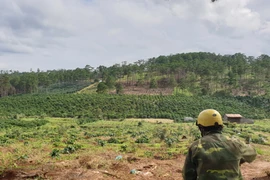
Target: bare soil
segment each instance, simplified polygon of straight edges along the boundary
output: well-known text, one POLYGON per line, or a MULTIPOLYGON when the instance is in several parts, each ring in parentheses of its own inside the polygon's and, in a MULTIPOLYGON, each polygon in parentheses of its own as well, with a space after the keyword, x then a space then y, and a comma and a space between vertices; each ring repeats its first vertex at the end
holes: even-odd
MULTIPOLYGON (((123 94, 141 95, 172 95, 173 93, 173 88, 154 88, 152 89, 147 86, 143 86, 129 85, 124 85, 123 90, 123 94)), ((109 93, 114 94, 117 92, 114 90, 109 93)))
POLYGON ((132 118, 128 118, 124 120, 127 121, 140 121, 144 122, 157 123, 163 123, 167 124, 174 123, 174 120, 168 119, 164 119, 152 118, 140 119, 132 118))
MULTIPOLYGON (((109 180, 113 179, 132 180, 182 180, 182 168, 185 160, 185 156, 181 155, 174 159, 168 160, 163 160, 152 158, 139 158, 129 154, 123 155, 121 160, 117 160, 114 158, 118 155, 113 152, 107 152, 96 156, 92 155, 79 157, 75 160, 61 161, 55 163, 49 162, 45 164, 37 165, 36 163, 33 167, 33 162, 23 162, 20 164, 23 168, 7 170, 0 176, 0 180, 10 180, 33 179, 71 180, 99 180, 104 179, 109 180)), ((270 162, 268 162, 260 155, 256 160, 250 164, 245 163, 241 167, 242 174, 246 180, 256 179, 259 180, 270 180, 270 162)))

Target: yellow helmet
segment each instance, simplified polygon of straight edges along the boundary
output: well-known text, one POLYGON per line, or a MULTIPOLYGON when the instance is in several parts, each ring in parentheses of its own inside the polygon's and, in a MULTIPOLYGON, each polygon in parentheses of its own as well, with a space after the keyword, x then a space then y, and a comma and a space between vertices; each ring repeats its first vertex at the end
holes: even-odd
POLYGON ((206 127, 211 126, 215 126, 216 122, 219 125, 223 125, 222 118, 219 112, 213 109, 207 109, 205 110, 201 111, 197 119, 197 125, 200 125, 206 127))

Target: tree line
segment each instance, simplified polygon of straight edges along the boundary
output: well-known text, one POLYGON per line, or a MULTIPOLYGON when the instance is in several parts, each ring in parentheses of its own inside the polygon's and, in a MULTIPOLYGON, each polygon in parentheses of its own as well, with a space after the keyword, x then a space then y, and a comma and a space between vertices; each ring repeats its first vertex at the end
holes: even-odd
POLYGON ((237 53, 232 55, 223 55, 206 52, 195 52, 193 53, 184 53, 150 58, 146 60, 139 60, 133 63, 129 63, 125 61, 108 67, 101 65, 95 68, 87 65, 83 68, 77 68, 73 70, 67 70, 63 69, 57 70, 49 70, 45 72, 40 70, 28 72, 8 71, 0 71, 0 97, 11 95, 33 93, 38 92, 40 88, 46 88, 53 84, 62 83, 73 83, 79 81, 85 81, 98 82, 102 81, 101 88, 106 89, 102 93, 111 88, 118 88, 120 94, 122 86, 143 86, 151 88, 164 87, 178 87, 179 89, 186 90, 195 95, 228 94, 240 94, 252 96, 255 95, 270 95, 270 57, 264 54, 257 57, 247 56, 241 53, 237 53))

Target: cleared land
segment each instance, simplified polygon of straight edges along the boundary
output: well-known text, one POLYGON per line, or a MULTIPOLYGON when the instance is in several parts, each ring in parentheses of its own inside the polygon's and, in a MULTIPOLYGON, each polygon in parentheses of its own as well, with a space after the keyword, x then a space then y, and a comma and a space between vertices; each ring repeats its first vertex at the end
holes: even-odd
MULTIPOLYGON (((14 126, 1 129, 0 139, 1 141, 0 150, 1 174, 0 179, 76 179, 143 179, 182 179, 181 174, 186 152, 190 143, 195 139, 199 137, 198 131, 193 123, 157 123, 151 119, 152 123, 146 122, 147 118, 140 122, 127 120, 123 121, 102 121, 90 122, 69 118, 44 118, 47 123, 37 126, 29 126, 29 123, 42 120, 32 119, 20 120, 26 122, 28 126, 14 126)), ((256 178, 261 180, 269 178, 266 173, 270 171, 270 151, 269 140, 270 134, 268 121, 258 121, 253 125, 241 125, 231 124, 223 130, 228 135, 235 135, 244 140, 247 134, 253 134, 254 145, 258 153, 256 161, 250 164, 243 164, 241 168, 245 179, 251 179, 256 178)))
POLYGON ((170 119, 161 119, 149 118, 145 119, 131 118, 127 118, 129 119, 125 119, 125 121, 136 121, 143 122, 158 123, 174 123, 174 121, 170 119))

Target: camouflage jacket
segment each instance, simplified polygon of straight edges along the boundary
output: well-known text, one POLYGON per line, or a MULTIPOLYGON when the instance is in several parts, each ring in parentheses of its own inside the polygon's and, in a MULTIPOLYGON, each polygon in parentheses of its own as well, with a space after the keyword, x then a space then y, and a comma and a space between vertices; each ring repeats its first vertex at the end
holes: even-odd
POLYGON ((194 142, 190 147, 185 162, 183 169, 183 176, 184 180, 239 180, 243 179, 241 173, 240 168, 240 164, 246 162, 250 163, 254 160, 257 154, 254 148, 250 145, 243 142, 236 138, 230 138, 223 135, 219 132, 211 132, 200 139, 194 142))

